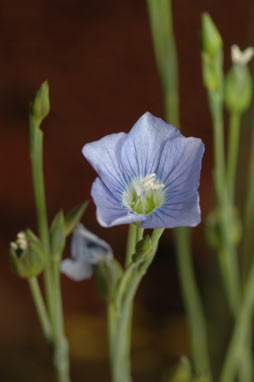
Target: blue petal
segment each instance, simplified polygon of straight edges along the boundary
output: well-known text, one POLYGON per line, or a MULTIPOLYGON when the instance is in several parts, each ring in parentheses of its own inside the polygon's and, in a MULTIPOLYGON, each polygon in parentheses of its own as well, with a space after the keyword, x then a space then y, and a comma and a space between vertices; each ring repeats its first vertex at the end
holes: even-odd
POLYGON ((147 111, 136 123, 132 128, 127 137, 123 143, 121 154, 123 169, 130 178, 138 176, 142 178, 149 174, 154 173, 158 166, 164 145, 169 141, 182 136, 178 129, 168 124, 161 119, 154 116, 147 111))
POLYGON ((85 260, 75 261, 71 259, 65 259, 61 262, 60 267, 60 271, 71 279, 75 281, 79 281, 87 279, 91 277, 93 272, 93 266, 90 264, 85 260))
POLYGON ((193 197, 193 199, 190 199, 181 203, 175 203, 171 205, 164 205, 153 213, 149 217, 146 221, 141 224, 141 228, 172 228, 182 226, 197 226, 200 222, 201 218, 199 202, 199 197, 197 193, 193 197))
POLYGON ((100 225, 104 227, 109 227, 117 225, 134 223, 135 222, 140 222, 148 218, 144 215, 140 215, 129 212, 126 207, 123 206, 105 186, 99 178, 96 178, 92 186, 91 194, 95 203, 97 208, 96 211, 97 219, 100 225))
POLYGON ((200 139, 192 138, 178 138, 167 143, 164 147, 159 164, 157 169, 157 173, 160 179, 165 185, 165 190, 166 196, 165 201, 162 206, 149 216, 147 220, 141 225, 144 228, 188 226, 197 226, 200 222, 200 211, 198 191, 202 157, 204 152, 204 145, 200 139))
POLYGON ((61 272, 65 274, 73 280, 78 281, 86 279, 92 277, 93 269, 94 265, 101 261, 103 261, 109 257, 113 257, 112 250, 108 243, 98 237, 89 231, 80 223, 79 223, 75 229, 72 238, 71 247, 71 251, 72 259, 66 259, 61 262, 60 268, 61 272))
POLYGON ((119 133, 117 134, 112 134, 104 137, 97 141, 93 142, 87 144, 83 146, 82 152, 85 157, 90 163, 95 170, 108 188, 120 199, 125 185, 129 180, 125 178, 125 174, 122 170, 121 166, 120 153, 122 145, 126 138, 126 133, 119 133))
POLYGON ((73 260, 77 260, 84 259, 91 264, 95 264, 100 261, 106 256, 113 256, 112 250, 108 243, 101 239, 91 232, 86 229, 80 222, 75 229, 72 237, 71 248, 71 253, 73 260))

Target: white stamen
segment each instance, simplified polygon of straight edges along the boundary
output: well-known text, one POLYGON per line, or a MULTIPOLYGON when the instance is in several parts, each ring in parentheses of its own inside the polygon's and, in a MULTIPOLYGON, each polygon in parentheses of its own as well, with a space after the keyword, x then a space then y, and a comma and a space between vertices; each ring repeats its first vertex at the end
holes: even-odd
POLYGON ((153 209, 161 205, 164 199, 164 193, 160 191, 166 186, 162 183, 159 183, 155 173, 147 174, 144 178, 134 178, 123 195, 123 201, 124 205, 131 209, 131 210, 135 212, 147 214, 152 213, 153 209))
POLYGON ((237 45, 232 45, 231 50, 231 55, 232 61, 234 64, 243 65, 241 66, 247 65, 249 61, 250 61, 254 54, 254 49, 253 47, 249 47, 246 49, 242 51, 240 49, 237 45))
POLYGON ((26 250, 28 248, 28 244, 26 236, 24 232, 20 232, 17 234, 17 238, 16 242, 19 248, 23 250, 26 250))

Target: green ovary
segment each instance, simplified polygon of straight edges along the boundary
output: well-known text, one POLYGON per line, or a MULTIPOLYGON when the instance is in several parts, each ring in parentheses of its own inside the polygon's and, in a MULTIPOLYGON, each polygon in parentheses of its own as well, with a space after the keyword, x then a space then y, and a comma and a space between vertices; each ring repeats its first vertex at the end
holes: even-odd
POLYGON ((131 211, 137 214, 143 214, 148 215, 154 211, 157 207, 161 206, 164 201, 164 191, 163 193, 164 184, 160 184, 156 179, 155 174, 149 174, 144 179, 136 178, 130 183, 125 191, 124 191, 122 200, 125 207, 126 207, 131 211))

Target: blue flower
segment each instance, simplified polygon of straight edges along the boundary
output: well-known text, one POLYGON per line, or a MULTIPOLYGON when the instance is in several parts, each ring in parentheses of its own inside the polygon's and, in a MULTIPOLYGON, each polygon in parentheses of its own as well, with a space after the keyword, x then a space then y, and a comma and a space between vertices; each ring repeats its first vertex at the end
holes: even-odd
POLYGON ((99 175, 93 183, 91 193, 97 208, 97 220, 104 227, 137 222, 142 222, 141 227, 146 228, 161 228, 183 226, 196 226, 200 221, 200 212, 198 191, 202 157, 204 152, 204 146, 201 140, 196 138, 187 138, 182 135, 179 130, 147 112, 135 124, 128 134, 122 132, 106 136, 99 140, 85 145, 81 151, 99 175))
POLYGON ((94 265, 109 258, 112 258, 113 256, 111 247, 105 242, 89 231, 80 223, 79 223, 75 229, 73 235, 71 245, 71 251, 72 259, 64 259, 61 263, 60 267, 60 271, 66 275, 74 281, 78 281, 86 279, 92 277, 94 265))

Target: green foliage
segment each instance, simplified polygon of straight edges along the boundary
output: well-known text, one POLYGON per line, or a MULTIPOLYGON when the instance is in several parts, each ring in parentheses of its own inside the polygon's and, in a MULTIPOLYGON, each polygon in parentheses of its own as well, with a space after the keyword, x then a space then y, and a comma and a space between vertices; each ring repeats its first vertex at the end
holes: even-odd
POLYGON ((65 243, 64 221, 63 211, 60 211, 55 217, 51 225, 50 230, 50 238, 51 256, 57 260, 58 263, 61 259, 62 253, 64 249, 65 243))

